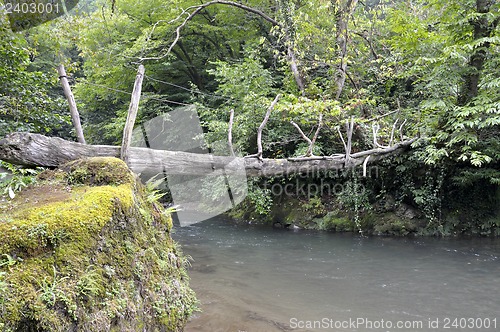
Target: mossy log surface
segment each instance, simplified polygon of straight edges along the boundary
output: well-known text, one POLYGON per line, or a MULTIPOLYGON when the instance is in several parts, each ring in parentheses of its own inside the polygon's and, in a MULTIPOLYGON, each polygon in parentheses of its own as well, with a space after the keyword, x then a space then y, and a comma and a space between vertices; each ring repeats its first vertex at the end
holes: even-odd
POLYGON ((70 162, 57 170, 41 173, 37 184, 20 192, 14 200, 0 206, 0 256, 0 331, 181 331, 191 313, 196 309, 196 300, 193 291, 189 288, 186 270, 187 261, 171 238, 172 220, 163 210, 123 162, 115 158, 98 157, 70 162))

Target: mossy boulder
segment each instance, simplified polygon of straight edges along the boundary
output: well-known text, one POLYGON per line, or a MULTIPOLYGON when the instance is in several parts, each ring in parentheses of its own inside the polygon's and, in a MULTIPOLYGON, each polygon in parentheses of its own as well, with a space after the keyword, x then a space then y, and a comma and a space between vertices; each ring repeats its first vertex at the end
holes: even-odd
POLYGON ((351 232, 356 231, 356 225, 353 221, 346 217, 340 214, 336 211, 329 211, 324 217, 318 218, 313 220, 317 226, 318 229, 322 230, 326 230, 338 232, 351 232))
POLYGON ((107 157, 97 157, 95 158, 81 159, 67 163, 59 168, 68 174, 68 183, 73 184, 102 185, 102 184, 117 185, 128 183, 132 183, 134 179, 133 175, 129 170, 126 164, 122 161, 120 159, 107 157))
POLYGON ((37 184, 19 193, 13 201, 0 206, 0 232, 2 239, 0 246, 0 331, 181 331, 197 304, 193 291, 189 288, 186 268, 187 261, 171 238, 172 220, 144 187, 122 161, 112 158, 90 158, 65 165, 56 171, 49 171, 41 175, 37 184))

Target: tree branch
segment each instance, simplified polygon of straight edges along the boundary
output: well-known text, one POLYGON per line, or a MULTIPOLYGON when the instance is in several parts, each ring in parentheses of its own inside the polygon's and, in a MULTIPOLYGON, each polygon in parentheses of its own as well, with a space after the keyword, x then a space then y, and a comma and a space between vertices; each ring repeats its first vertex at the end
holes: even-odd
POLYGON ((354 117, 351 116, 350 122, 346 122, 347 134, 347 139, 346 158, 346 163, 350 162, 352 147, 352 137, 354 129, 354 117))
POLYGON ((164 58, 168 55, 179 40, 181 31, 186 25, 192 19, 204 9, 212 5, 220 4, 227 5, 242 9, 249 12, 253 13, 261 17, 275 26, 280 26, 279 22, 269 16, 263 12, 257 9, 235 2, 231 1, 219 0, 214 0, 203 4, 186 8, 178 17, 168 23, 172 23, 178 20, 190 10, 194 8, 194 11, 188 15, 180 25, 176 28, 174 41, 170 45, 167 50, 164 54, 157 57, 148 57, 140 58, 140 62, 147 60, 159 60, 164 58))
POLYGON ((403 133, 402 129, 405 124, 408 121, 405 119, 402 124, 401 124, 399 128, 400 136, 400 141, 403 141, 403 133))
POLYGON ((294 121, 290 121, 291 124, 297 129, 304 140, 310 145, 312 142, 302 130, 294 121))
POLYGON ((262 160, 263 149, 262 144, 262 132, 270 116, 271 112, 274 108, 281 96, 282 95, 278 94, 270 105, 267 110, 264 118, 262 122, 259 126, 257 132, 257 146, 258 150, 257 154, 253 155, 246 156, 246 158, 255 157, 256 157, 260 160, 262 160))
POLYGON ((297 85, 303 96, 305 95, 305 85, 302 76, 299 71, 296 58, 291 45, 289 45, 287 50, 288 52, 287 56, 288 56, 290 63, 290 67, 295 80, 297 85))
POLYGON ((393 125, 392 127, 390 139, 389 144, 389 146, 393 146, 392 145, 394 138, 395 129, 397 124, 399 120, 400 119, 396 119, 396 120, 393 125))
POLYGON ((315 133, 312 140, 311 139, 311 144, 309 148, 309 154, 312 155, 313 147, 318 137, 323 124, 322 119, 323 121, 323 115, 324 114, 320 113, 318 121, 318 125, 315 133))
POLYGON ((236 156, 235 155, 232 142, 232 130, 234 118, 234 109, 231 109, 230 111, 230 115, 228 133, 228 144, 230 152, 232 156, 236 156))
POLYGON ((370 48, 370 50, 375 60, 379 58, 379 57, 373 45, 373 42, 369 39, 368 38, 364 33, 356 32, 354 31, 353 33, 359 36, 364 40, 366 41, 370 48))
POLYGON ((340 130, 341 129, 337 127, 337 131, 343 144, 344 148, 347 154, 347 145, 340 130))
POLYGON ((298 124, 297 124, 293 121, 290 122, 299 132, 302 137, 308 144, 309 145, 305 155, 305 157, 309 157, 314 156, 313 151, 313 147, 318 137, 320 131, 322 127, 322 122, 323 114, 319 115, 318 125, 312 139, 309 139, 302 130, 298 124))
POLYGON ((129 150, 132 138, 132 134, 138 110, 142 87, 143 80, 145 71, 145 67, 141 64, 138 69, 134 85, 130 103, 126 122, 123 133, 122 143, 120 156, 123 161, 128 164, 129 154, 129 150))
POLYGON ((347 69, 347 48, 349 36, 348 26, 349 18, 353 13, 356 7, 358 0, 348 0, 343 7, 339 11, 335 13, 336 19, 336 39, 339 52, 338 56, 340 60, 340 63, 337 69, 335 80, 337 87, 336 95, 336 99, 338 99, 342 93, 345 84, 347 69))
POLYGON ((74 97, 67 79, 67 76, 65 70, 64 65, 60 64, 57 69, 59 76, 63 89, 63 90, 68 102, 72 121, 77 137, 79 143, 86 144, 83 131, 80 120, 80 117, 78 112, 76 103, 74 97))
MULTIPOLYGON (((283 27, 280 23, 263 12, 257 9, 242 4, 237 2, 222 0, 214 0, 203 4, 186 8, 178 17, 168 23, 172 23, 178 20, 192 9, 194 9, 175 30, 175 36, 174 40, 170 45, 165 53, 156 57, 143 57, 139 58, 140 63, 147 60, 160 60, 169 55, 173 48, 178 42, 181 35, 181 31, 187 24, 191 20, 204 9, 210 6, 218 4, 232 6, 255 14, 261 17, 265 20, 269 22, 274 26, 283 27)), ((293 51, 292 45, 287 45, 287 57, 290 63, 290 67, 293 75, 298 87, 303 95, 305 92, 305 84, 298 68, 297 60, 293 51)), ((155 31, 156 23, 152 30, 155 31)), ((287 36, 285 42, 289 41, 287 36)), ((148 39, 152 36, 152 31, 148 39)))

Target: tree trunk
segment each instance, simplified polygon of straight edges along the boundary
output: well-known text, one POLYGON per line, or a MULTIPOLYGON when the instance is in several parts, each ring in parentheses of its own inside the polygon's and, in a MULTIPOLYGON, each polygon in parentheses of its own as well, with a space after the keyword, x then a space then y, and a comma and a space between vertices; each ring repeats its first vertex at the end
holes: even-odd
POLYGON ((81 144, 86 144, 81 124, 79 115, 74 97, 67 79, 67 75, 65 71, 64 65, 58 65, 58 70, 59 78, 62 84, 63 90, 68 102, 71 115, 72 122, 77 136, 78 142, 83 143, 81 144))
MULTIPOLYGON (((468 70, 463 76, 463 81, 458 99, 458 106, 466 106, 470 101, 478 95, 480 78, 481 73, 488 54, 488 50, 490 47, 490 42, 485 42, 482 46, 474 49, 468 63, 468 70)), ((489 0, 476 0, 476 10, 478 14, 483 14, 470 21, 473 28, 473 40, 478 40, 487 37, 491 37, 495 29, 499 22, 499 18, 496 18, 491 24, 488 19, 488 18, 485 14, 489 12, 493 2, 489 0)))
POLYGON ((336 9, 336 36, 337 46, 339 50, 338 54, 339 60, 335 81, 337 88, 336 95, 336 99, 339 99, 344 88, 347 74, 347 59, 349 36, 348 26, 349 20, 357 5, 358 0, 350 0, 344 1, 332 0, 332 7, 336 9))
MULTIPOLYGON (((366 157, 370 156, 370 163, 378 161, 388 156, 400 153, 416 140, 412 139, 395 145, 386 149, 374 149, 352 154, 347 164, 345 157, 321 157, 286 159, 279 159, 239 158, 174 151, 157 150, 145 148, 131 147, 129 153, 129 166, 136 174, 141 172, 194 175, 209 175, 218 170, 222 170, 227 174, 236 174, 241 175, 242 164, 247 176, 256 177, 262 177, 281 176, 295 173, 318 174, 314 172, 341 169, 347 167, 351 168, 362 165, 366 157)), ((23 133, 12 133, 0 141, 0 159, 15 164, 31 166, 56 167, 70 161, 87 157, 120 157, 120 147, 116 146, 96 145, 85 145, 64 140, 60 138, 51 138, 39 134, 23 133)))
POLYGON ((128 164, 128 157, 129 149, 132 138, 132 134, 138 110, 142 87, 143 77, 144 77, 145 69, 143 65, 139 65, 139 66, 133 89, 131 100, 129 108, 126 122, 123 134, 121 152, 120 156, 123 161, 128 164))

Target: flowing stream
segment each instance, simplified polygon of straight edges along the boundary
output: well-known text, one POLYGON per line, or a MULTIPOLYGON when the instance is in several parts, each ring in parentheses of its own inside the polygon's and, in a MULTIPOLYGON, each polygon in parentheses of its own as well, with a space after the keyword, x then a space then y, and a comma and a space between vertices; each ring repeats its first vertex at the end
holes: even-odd
POLYGON ((185 254, 191 256, 194 260, 190 269, 191 285, 200 300, 202 312, 196 313, 184 331, 266 331, 500 331, 500 239, 481 238, 469 239, 404 238, 378 237, 363 238, 357 235, 300 230, 296 231, 249 225, 236 225, 224 219, 212 219, 188 227, 176 228, 174 238, 181 243, 185 254))

